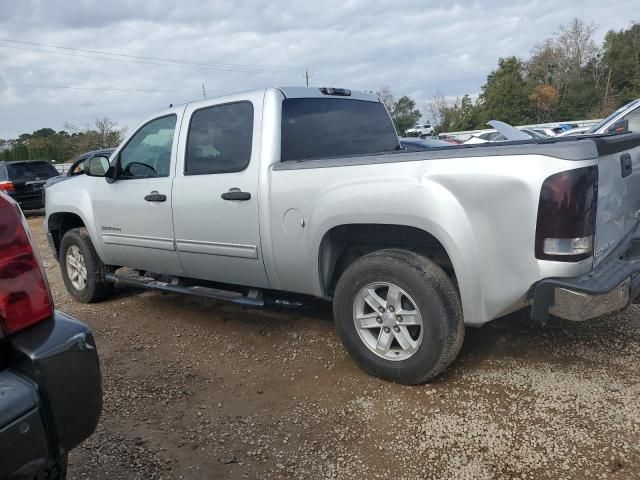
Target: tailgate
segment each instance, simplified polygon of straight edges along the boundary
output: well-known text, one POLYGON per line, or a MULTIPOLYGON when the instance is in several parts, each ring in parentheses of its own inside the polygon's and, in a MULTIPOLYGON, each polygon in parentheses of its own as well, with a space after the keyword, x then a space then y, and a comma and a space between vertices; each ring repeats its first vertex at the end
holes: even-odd
POLYGON ((599 173, 598 184, 598 203, 596 221, 595 256, 594 265, 599 264, 631 229, 637 222, 640 209, 640 134, 627 134, 598 138, 594 138, 598 152, 598 169, 599 173))
POLYGON ((43 187, 47 180, 19 180, 14 182, 16 196, 23 197, 37 197, 42 195, 43 187))

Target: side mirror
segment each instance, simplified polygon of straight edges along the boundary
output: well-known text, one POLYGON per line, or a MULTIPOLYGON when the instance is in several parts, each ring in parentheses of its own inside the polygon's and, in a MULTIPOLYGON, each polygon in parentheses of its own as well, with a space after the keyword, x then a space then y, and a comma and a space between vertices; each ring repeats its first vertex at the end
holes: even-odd
POLYGON ((96 177, 105 177, 110 167, 109 159, 107 157, 98 155, 90 158, 86 163, 85 168, 85 174, 89 176, 96 177))
POLYGON ((607 129, 607 133, 611 133, 620 134, 627 133, 629 132, 628 127, 628 120, 626 119, 622 119, 617 121, 613 124, 607 129))

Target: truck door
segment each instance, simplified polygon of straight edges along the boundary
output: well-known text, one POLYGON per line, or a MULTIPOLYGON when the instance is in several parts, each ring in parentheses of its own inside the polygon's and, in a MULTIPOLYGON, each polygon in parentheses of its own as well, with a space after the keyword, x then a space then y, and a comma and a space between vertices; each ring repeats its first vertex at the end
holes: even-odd
POLYGON ((261 254, 258 197, 260 120, 262 115, 262 94, 252 94, 236 101, 230 100, 187 106, 181 133, 178 168, 173 186, 173 205, 175 236, 179 258, 188 277, 263 288, 269 286, 261 254))
POLYGON ((146 270, 153 272, 178 275, 182 273, 174 244, 171 203, 172 176, 175 169, 176 136, 177 115, 169 114, 152 120, 141 127, 118 153, 115 160, 117 167, 117 179, 111 184, 101 178, 97 178, 94 200, 94 208, 96 227, 101 239, 106 261, 110 264, 146 270))

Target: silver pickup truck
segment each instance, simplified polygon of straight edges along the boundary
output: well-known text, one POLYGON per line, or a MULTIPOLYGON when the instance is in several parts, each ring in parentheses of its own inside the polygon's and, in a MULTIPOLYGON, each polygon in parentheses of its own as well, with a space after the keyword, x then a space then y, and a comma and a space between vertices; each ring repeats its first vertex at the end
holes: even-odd
POLYGON ((455 358, 463 341, 465 325, 476 326, 529 306, 533 321, 545 322, 550 315, 580 321, 624 308, 634 300, 640 287, 640 234, 637 230, 640 201, 640 135, 630 134, 438 147, 423 151, 403 151, 386 109, 375 95, 334 88, 270 88, 175 106, 143 122, 109 158, 94 156, 82 175, 46 189, 46 226, 69 293, 81 303, 105 300, 115 283, 200 295, 256 307, 277 295, 304 294, 333 301, 336 328, 345 346, 357 363, 374 375, 404 383, 424 383, 444 370, 455 358))

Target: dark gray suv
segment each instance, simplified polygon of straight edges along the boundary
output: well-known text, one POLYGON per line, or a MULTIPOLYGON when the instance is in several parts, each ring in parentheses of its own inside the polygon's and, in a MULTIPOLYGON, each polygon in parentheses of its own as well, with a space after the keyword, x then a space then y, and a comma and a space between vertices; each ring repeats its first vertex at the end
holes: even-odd
POLYGON ((13 198, 20 206, 24 210, 40 209, 44 207, 44 203, 43 188, 45 183, 49 178, 57 176, 59 174, 55 167, 47 161, 43 160, 34 160, 30 161, 0 161, 0 191, 5 193, 13 198))

